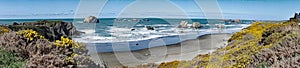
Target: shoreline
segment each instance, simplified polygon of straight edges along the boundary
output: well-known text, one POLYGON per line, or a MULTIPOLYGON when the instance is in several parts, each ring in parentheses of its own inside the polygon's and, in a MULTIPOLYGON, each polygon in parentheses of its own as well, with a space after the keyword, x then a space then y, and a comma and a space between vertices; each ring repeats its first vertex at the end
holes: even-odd
POLYGON ((227 40, 229 39, 232 34, 233 33, 220 33, 218 34, 207 34, 197 37, 197 39, 186 40, 179 43, 167 45, 165 46, 160 46, 149 48, 138 50, 130 51, 110 52, 97 52, 100 59, 109 67, 117 67, 128 66, 130 67, 139 65, 147 63, 158 63, 171 61, 178 60, 190 60, 200 54, 206 54, 212 52, 218 48, 225 46, 227 44, 227 40), (117 59, 120 58, 122 59, 117 59))
MULTIPOLYGON (((145 39, 137 41, 121 42, 109 43, 84 43, 91 46, 88 46, 88 49, 93 50, 99 52, 104 52, 102 53, 108 52, 112 52, 117 51, 121 52, 126 51, 133 51, 145 49, 154 47, 165 46, 177 44, 185 41, 193 39, 197 39, 199 37, 206 36, 204 35, 221 34, 225 34, 229 33, 231 34, 237 32, 242 29, 243 28, 239 29, 225 29, 228 31, 221 31, 221 32, 215 29, 198 33, 195 33, 183 35, 178 35, 166 36, 153 38, 145 39), (152 45, 149 45, 150 44, 152 45), (97 49, 94 49, 95 48, 97 49)), ((79 41, 78 39, 77 41, 79 41)))

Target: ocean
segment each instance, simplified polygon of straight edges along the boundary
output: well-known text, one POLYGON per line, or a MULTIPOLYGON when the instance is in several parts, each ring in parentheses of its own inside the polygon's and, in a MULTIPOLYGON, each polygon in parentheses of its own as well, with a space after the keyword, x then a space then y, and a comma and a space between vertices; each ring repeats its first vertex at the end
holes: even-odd
MULTIPOLYGON (((173 44, 175 44, 186 40, 195 39, 202 35, 220 33, 233 33, 239 31, 244 28, 245 28, 255 21, 251 20, 241 20, 237 23, 232 21, 234 20, 227 21, 219 19, 182 19, 168 18, 164 19, 160 18, 117 18, 119 19, 113 18, 101 18, 99 23, 83 23, 83 19, 42 19, 45 20, 61 20, 67 22, 73 22, 73 25, 80 31, 85 32, 85 34, 78 36, 74 36, 72 39, 78 42, 84 43, 88 45, 88 49, 93 50, 91 49, 96 49, 96 52, 106 52, 121 51, 125 51, 138 50, 148 48, 173 44), (192 27, 184 28, 178 28, 180 21, 184 21, 188 22, 187 26, 192 26, 192 22, 199 22, 203 28, 190 28, 192 27), (146 29, 149 27, 153 28, 153 30, 146 29), (222 28, 217 27, 222 25, 222 28)), ((1 19, 0 22, 2 25, 6 24, 8 25, 14 22, 20 23, 25 22, 34 22, 32 21, 43 20, 41 19, 1 19)))

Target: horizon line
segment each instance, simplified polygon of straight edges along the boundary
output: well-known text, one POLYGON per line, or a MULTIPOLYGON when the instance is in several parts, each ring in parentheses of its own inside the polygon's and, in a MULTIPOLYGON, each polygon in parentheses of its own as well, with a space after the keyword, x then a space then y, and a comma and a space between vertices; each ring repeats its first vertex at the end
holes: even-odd
MULTIPOLYGON (((41 20, 48 20, 63 19, 86 19, 84 18, 0 18, 0 20, 23 20, 21 19, 26 20, 32 19, 41 20)), ((220 19, 218 18, 157 18, 160 19, 220 19)), ((233 20, 256 20, 254 19, 238 19, 228 18, 224 18, 224 20, 228 20, 226 19, 233 20)), ((115 17, 103 17, 101 18, 96 18, 99 19, 118 19, 115 17)), ((269 20, 270 21, 284 21, 289 19, 283 19, 281 20, 269 20)), ((146 18, 140 18, 136 17, 136 18, 141 19, 148 19, 146 18)), ((269 21, 267 20, 269 19, 260 19, 262 20, 269 21)), ((148 17, 151 18, 156 18, 154 17, 148 17)), ((121 18, 125 18, 127 17, 123 17, 121 18)), ((134 19, 134 17, 131 18, 134 19)))

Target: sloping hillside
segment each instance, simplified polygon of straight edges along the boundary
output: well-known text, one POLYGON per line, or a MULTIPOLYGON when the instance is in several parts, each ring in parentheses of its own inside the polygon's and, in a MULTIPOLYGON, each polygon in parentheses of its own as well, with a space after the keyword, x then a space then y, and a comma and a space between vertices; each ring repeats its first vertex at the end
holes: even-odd
MULTIPOLYGON (((12 26, 0 26, 0 59, 2 59, 0 63, 0 68, 10 68, 12 67, 17 68, 21 67, 32 68, 54 68, 58 67, 71 68, 80 67, 87 68, 85 67, 92 68, 102 68, 105 66, 101 64, 100 65, 95 63, 91 60, 89 55, 87 54, 88 50, 87 50, 85 45, 74 41, 72 39, 68 38, 68 35, 61 35, 61 37, 55 41, 49 37, 48 38, 41 34, 39 33, 47 33, 47 31, 40 31, 38 32, 32 29, 41 30, 45 30, 49 28, 39 28, 39 26, 31 26, 33 28, 25 28, 25 27, 29 27, 29 26, 22 24, 24 25, 13 25, 13 26, 24 27, 24 30, 23 28, 8 28, 12 26)), ((64 30, 64 31, 65 32, 72 31, 76 31, 75 29, 72 25, 68 26, 62 25, 59 25, 55 26, 47 26, 52 28, 59 27, 58 29, 64 30), (72 30, 66 30, 64 29, 71 29, 67 27, 72 27, 72 30)), ((49 21, 44 21, 44 24, 49 24, 49 21)), ((65 24, 62 22, 63 23, 56 22, 54 23, 59 24, 65 24)), ((39 23, 35 23, 33 24, 37 24, 39 23)))
POLYGON ((258 67, 296 67, 300 66, 300 60, 299 56, 300 52, 300 28, 298 24, 300 21, 296 20, 292 20, 290 21, 279 23, 267 23, 257 22, 246 28, 234 34, 228 41, 229 44, 225 47, 217 49, 216 51, 210 54, 199 55, 193 59, 192 60, 184 61, 178 61, 168 62, 162 63, 158 65, 154 64, 148 64, 137 66, 140 67, 147 67, 170 68, 216 68, 220 67, 225 68, 229 68, 236 67, 240 68, 251 67, 249 68, 258 67))

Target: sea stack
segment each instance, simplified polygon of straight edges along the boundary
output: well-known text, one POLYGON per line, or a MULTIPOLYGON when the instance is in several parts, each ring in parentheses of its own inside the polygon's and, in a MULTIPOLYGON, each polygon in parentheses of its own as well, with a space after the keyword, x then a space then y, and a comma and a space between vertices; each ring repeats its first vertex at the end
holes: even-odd
POLYGON ((201 28, 201 24, 198 22, 193 22, 192 27, 193 28, 201 28))
POLYGON ((187 26, 188 22, 186 21, 181 21, 179 24, 178 28, 187 28, 187 26))
POLYGON ((89 16, 84 19, 84 23, 99 23, 99 21, 97 17, 93 16, 89 16))

